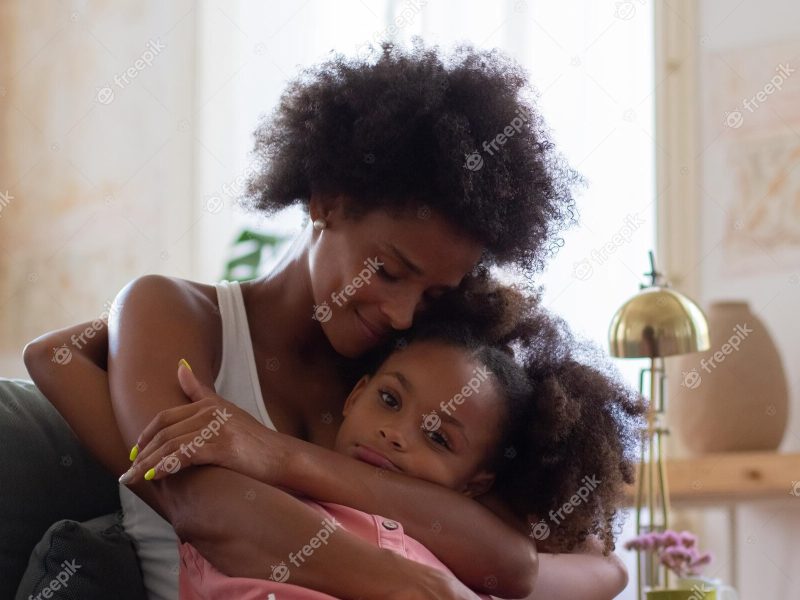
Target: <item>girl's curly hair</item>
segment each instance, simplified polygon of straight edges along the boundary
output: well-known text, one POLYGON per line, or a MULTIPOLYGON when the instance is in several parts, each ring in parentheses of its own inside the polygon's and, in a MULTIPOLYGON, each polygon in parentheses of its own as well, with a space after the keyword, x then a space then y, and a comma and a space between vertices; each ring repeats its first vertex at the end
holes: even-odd
POLYGON ((485 247, 485 264, 504 264, 526 274, 540 270, 558 244, 553 242, 560 231, 577 222, 572 187, 585 181, 557 153, 540 113, 522 92, 531 88, 524 69, 497 50, 476 50, 470 43, 457 46, 450 57, 441 57, 437 45, 427 49, 417 37, 408 51, 386 41, 377 49, 370 47, 377 59, 348 58, 340 54, 305 70, 290 82, 273 113, 262 120, 255 132, 255 163, 242 203, 245 207, 270 214, 295 204, 307 206, 312 192, 344 196, 347 214, 354 217, 380 207, 396 214, 411 208, 422 218, 432 210, 485 247))
POLYGON ((564 321, 542 307, 540 295, 528 295, 491 277, 486 269, 481 269, 423 317, 411 337, 478 340, 492 349, 487 366, 493 373, 499 362, 497 352, 525 374, 526 386, 504 366, 498 381, 508 406, 500 447, 490 463, 497 475, 495 490, 519 519, 530 523, 539 548, 550 552, 568 552, 593 534, 603 541, 605 554, 615 549, 626 485, 634 483, 634 468, 646 405, 641 395, 626 384, 606 354, 595 344, 575 338, 564 321), (461 331, 456 335, 440 335, 444 331, 461 331), (541 519, 547 527, 532 527, 541 519), (571 505, 569 514, 562 508, 571 505))

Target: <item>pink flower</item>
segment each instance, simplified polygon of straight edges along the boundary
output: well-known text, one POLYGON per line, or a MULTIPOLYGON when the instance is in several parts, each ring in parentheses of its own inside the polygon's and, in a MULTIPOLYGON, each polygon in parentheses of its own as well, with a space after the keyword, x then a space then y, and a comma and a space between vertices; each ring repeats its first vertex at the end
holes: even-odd
POLYGON ((626 542, 624 547, 629 550, 634 550, 642 552, 649 552, 658 558, 661 564, 680 576, 699 575, 702 568, 712 561, 712 553, 699 554, 696 546, 697 542, 696 536, 690 532, 684 531, 679 533, 672 530, 667 530, 663 532, 652 532, 640 535, 626 542))
POLYGON ((690 548, 695 546, 697 539, 695 535, 688 531, 682 531, 679 535, 681 542, 685 547, 690 548))

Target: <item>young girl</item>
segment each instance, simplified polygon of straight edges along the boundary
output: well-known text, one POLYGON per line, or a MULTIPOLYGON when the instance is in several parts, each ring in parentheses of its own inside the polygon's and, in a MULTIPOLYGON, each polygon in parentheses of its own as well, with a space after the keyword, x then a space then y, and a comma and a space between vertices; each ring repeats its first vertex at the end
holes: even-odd
MULTIPOLYGON (((541 545, 553 551, 568 551, 594 533, 604 540, 606 553, 614 548, 612 526, 625 484, 632 482, 632 438, 643 409, 638 397, 605 370, 597 357, 590 366, 575 360, 577 344, 561 322, 511 288, 492 286, 425 320, 386 357, 376 356, 379 366, 360 379, 343 404, 344 419, 335 438, 334 451, 376 466, 376 478, 388 469, 445 486, 472 498, 485 496, 492 487, 514 507, 517 519, 541 545)), ((226 576, 212 566, 190 543, 181 544, 180 598, 187 600, 235 598, 329 599, 334 597, 292 584, 292 573, 314 558, 325 560, 328 540, 340 527, 374 544, 448 573, 447 567, 415 539, 405 534, 401 523, 339 504, 302 498, 320 513, 320 531, 304 546, 270 569, 270 580, 226 576)), ((139 472, 157 460, 156 472, 161 478, 178 469, 165 467, 154 448, 145 446, 133 470, 139 472)), ((182 368, 179 377, 188 390, 197 383, 189 370, 182 368)), ((144 446, 151 438, 149 434, 140 440, 144 446)))

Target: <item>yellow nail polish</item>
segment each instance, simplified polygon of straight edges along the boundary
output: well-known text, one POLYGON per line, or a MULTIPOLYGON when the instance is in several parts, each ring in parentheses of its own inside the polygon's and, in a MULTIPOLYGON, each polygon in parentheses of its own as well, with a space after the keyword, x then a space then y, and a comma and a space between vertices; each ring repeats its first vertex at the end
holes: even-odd
POLYGON ((139 450, 138 444, 135 444, 132 448, 129 454, 129 459, 132 463, 136 458, 138 456, 139 450))
POLYGON ((155 468, 151 468, 145 473, 144 478, 144 479, 148 481, 152 480, 155 476, 155 468))
POLYGON ((192 371, 192 369, 188 362, 183 358, 181 358, 179 362, 179 364, 183 364, 184 365, 191 371, 192 371))

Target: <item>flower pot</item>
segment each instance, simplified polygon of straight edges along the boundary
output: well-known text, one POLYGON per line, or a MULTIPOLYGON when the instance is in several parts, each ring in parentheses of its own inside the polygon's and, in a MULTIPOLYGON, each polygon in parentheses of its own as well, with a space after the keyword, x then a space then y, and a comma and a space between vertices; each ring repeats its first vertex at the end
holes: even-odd
POLYGON ((706 598, 708 590, 716 592, 718 600, 739 600, 738 592, 734 588, 723 583, 721 580, 698 576, 692 577, 677 578, 676 587, 682 590, 693 590, 697 592, 697 598, 706 598))
POLYGON ((779 353, 763 322, 751 312, 747 302, 718 302, 712 304, 707 312, 711 344, 709 351, 667 359, 669 388, 667 412, 672 427, 688 449, 695 453, 742 451, 766 451, 778 449, 788 422, 788 386, 779 353))
POLYGON ((652 590, 644 592, 647 600, 717 600, 716 590, 712 589, 707 591, 675 589, 669 589, 665 590, 652 590))

